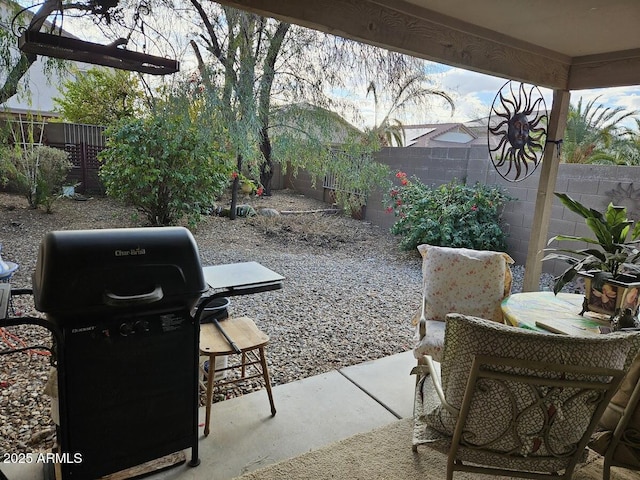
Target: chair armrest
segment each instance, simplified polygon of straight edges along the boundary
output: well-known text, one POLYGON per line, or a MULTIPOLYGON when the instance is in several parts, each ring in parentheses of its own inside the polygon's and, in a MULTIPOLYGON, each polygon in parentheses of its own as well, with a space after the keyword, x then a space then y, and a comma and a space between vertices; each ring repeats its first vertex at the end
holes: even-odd
POLYGON ((412 369, 411 374, 428 374, 431 379, 442 406, 444 408, 453 416, 457 418, 459 414, 459 410, 451 405, 446 401, 444 392, 442 388, 441 379, 439 370, 435 365, 435 363, 431 356, 425 354, 422 358, 423 364, 417 366, 412 369))
POLYGON ((418 327, 419 337, 419 341, 423 339, 425 337, 426 333, 426 327, 425 306, 426 300, 423 294, 422 301, 421 310, 421 314, 419 320, 418 327))

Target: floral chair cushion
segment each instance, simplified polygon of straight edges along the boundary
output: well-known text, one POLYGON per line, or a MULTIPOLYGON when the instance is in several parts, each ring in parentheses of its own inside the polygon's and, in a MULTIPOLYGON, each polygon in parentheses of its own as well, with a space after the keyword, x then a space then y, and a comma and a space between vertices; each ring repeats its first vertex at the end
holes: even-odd
MULTIPOLYGON (((478 355, 519 358, 533 363, 547 362, 619 369, 623 367, 630 345, 624 334, 612 334, 586 338, 546 334, 513 327, 477 318, 456 314, 449 314, 446 323, 446 338, 441 367, 441 383, 447 402, 457 409, 461 407, 468 377, 474 357, 478 355)), ((466 436, 477 439, 479 443, 494 441, 493 448, 498 452, 518 452, 546 456, 553 452, 562 452, 576 441, 572 432, 583 432, 591 417, 593 407, 586 399, 566 402, 573 392, 558 391, 549 396, 548 414, 556 415, 546 442, 542 441, 536 427, 540 422, 539 411, 530 410, 530 418, 524 419, 523 423, 527 428, 520 433, 519 438, 491 438, 495 431, 501 431, 498 424, 512 422, 512 413, 507 401, 509 395, 505 392, 488 391, 479 393, 468 414, 466 436), (489 418, 492 423, 493 428, 487 428, 489 418)), ((430 411, 421 414, 428 428, 448 437, 453 435, 457 418, 439 405, 430 411)), ((516 397, 527 398, 526 394, 520 391, 516 397)))
POLYGON ((426 334, 422 338, 417 331, 416 336, 417 345, 414 349, 415 358, 419 358, 423 355, 430 355, 439 361, 444 343, 444 322, 447 314, 454 312, 493 320, 499 322, 503 321, 500 305, 502 300, 511 293, 512 278, 510 266, 514 262, 508 254, 500 252, 474 250, 463 248, 439 247, 424 244, 417 247, 423 258, 422 268, 423 278, 423 305, 416 319, 423 315, 426 320, 426 334))

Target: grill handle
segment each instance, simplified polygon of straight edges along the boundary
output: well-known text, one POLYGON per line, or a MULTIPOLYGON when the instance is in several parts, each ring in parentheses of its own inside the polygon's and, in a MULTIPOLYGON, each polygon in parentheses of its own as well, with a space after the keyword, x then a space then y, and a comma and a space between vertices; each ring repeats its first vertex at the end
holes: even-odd
POLYGON ((162 300, 163 296, 163 291, 161 286, 156 286, 152 292, 137 295, 125 296, 120 296, 106 290, 103 295, 103 300, 106 305, 119 307, 124 306, 130 306, 148 304, 162 300))

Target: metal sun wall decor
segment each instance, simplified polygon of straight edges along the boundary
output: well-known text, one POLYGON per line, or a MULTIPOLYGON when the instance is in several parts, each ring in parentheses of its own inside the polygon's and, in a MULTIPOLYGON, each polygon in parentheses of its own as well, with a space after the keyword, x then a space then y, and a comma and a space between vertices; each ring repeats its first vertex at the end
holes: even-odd
POLYGON ((495 96, 491 109, 488 124, 488 144, 490 157, 498 174, 508 181, 513 182, 522 181, 534 172, 541 160, 547 135, 547 111, 545 102, 539 89, 535 85, 528 89, 521 83, 518 88, 514 90, 514 82, 508 81, 501 88, 495 96))

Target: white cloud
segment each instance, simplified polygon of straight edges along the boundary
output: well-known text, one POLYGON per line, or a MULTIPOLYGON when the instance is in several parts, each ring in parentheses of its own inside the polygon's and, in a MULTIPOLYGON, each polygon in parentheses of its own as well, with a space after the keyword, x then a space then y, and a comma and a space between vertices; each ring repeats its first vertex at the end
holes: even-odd
MULTIPOLYGON (((456 111, 455 120, 463 121, 488 115, 492 103, 497 93, 508 80, 501 78, 452 67, 442 66, 438 74, 433 74, 439 86, 453 96, 456 101, 456 111), (481 115, 474 115, 477 111, 481 115)), ((596 103, 612 107, 621 107, 629 111, 640 111, 640 86, 632 86, 630 87, 616 87, 575 91, 571 91, 571 103, 575 105, 582 98, 583 105, 597 98, 596 103)), ((540 88, 549 112, 552 107, 553 91, 546 88, 540 88)))
POLYGON ((600 104, 613 107, 621 107, 627 110, 636 110, 640 111, 640 86, 632 86, 628 87, 616 87, 586 90, 574 91, 571 95, 571 102, 576 105, 580 98, 582 98, 583 105, 588 102, 595 100, 597 106, 600 104))
POLYGON ((461 95, 485 93, 493 93, 493 96, 502 86, 507 81, 504 79, 474 72, 457 68, 452 68, 436 76, 438 82, 442 87, 449 91, 455 91, 461 95))

